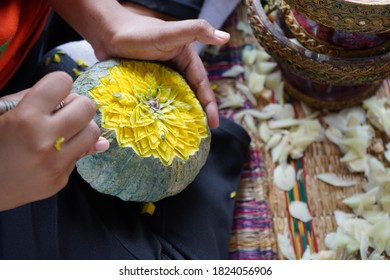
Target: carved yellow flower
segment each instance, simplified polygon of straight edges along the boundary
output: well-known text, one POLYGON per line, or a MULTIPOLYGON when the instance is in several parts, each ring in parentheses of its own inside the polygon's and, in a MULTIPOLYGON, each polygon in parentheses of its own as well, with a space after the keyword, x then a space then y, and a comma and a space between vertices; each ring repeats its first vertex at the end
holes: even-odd
POLYGON ((110 74, 100 79, 100 83, 89 92, 97 104, 102 115, 101 126, 107 129, 115 131, 118 145, 122 147, 130 147, 141 157, 148 157, 152 156, 160 159, 165 166, 170 165, 175 157, 185 160, 198 151, 201 139, 208 136, 207 120, 204 111, 192 90, 179 74, 164 66, 156 63, 140 61, 123 61, 107 70, 110 74))

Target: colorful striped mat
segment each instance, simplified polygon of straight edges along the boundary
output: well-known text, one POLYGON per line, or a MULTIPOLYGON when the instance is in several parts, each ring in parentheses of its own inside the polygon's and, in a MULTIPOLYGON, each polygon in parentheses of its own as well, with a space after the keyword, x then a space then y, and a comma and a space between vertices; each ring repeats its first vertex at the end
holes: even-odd
MULTIPOLYGON (((266 186, 262 181, 267 177, 262 150, 256 143, 252 141, 249 152, 249 156, 243 171, 239 189, 236 199, 230 249, 230 259, 276 259, 276 245, 268 203, 265 195, 267 191, 263 190, 266 186)), ((223 27, 231 34, 231 39, 229 43, 218 50, 205 51, 202 57, 208 72, 209 79, 216 88, 215 93, 219 93, 218 88, 223 88, 223 84, 227 84, 232 82, 232 78, 227 78, 222 76, 223 72, 236 65, 243 65, 242 56, 242 50, 245 45, 252 42, 246 42, 236 28, 242 12, 240 6, 229 18, 223 27)), ((220 114, 232 120, 235 112, 231 110, 220 109, 220 114)), ((234 79, 245 82, 242 75, 238 75, 234 79)), ((251 108, 250 102, 246 102, 244 108, 251 108)))

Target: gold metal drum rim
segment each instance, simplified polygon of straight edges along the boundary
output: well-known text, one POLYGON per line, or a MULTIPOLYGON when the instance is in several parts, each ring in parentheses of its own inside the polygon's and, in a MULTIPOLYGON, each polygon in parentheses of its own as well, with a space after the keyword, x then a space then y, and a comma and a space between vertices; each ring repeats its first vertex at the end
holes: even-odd
POLYGON ((387 53, 372 57, 346 58, 339 58, 313 52, 304 47, 290 41, 282 32, 279 27, 270 22, 259 0, 246 0, 248 15, 254 33, 259 43, 274 59, 278 63, 288 70, 297 75, 308 80, 322 84, 345 85, 356 85, 369 84, 375 81, 383 80, 389 77, 390 73, 390 53, 387 53))
POLYGON ((283 17, 287 27, 299 42, 305 47, 310 50, 315 52, 332 56, 347 58, 356 57, 364 57, 373 56, 384 53, 390 51, 390 40, 380 45, 370 48, 358 50, 351 50, 336 46, 329 43, 321 40, 312 35, 303 28, 299 23, 293 13, 291 6, 286 3, 286 0, 280 0, 280 8, 283 13, 283 17))
POLYGON ((304 15, 313 20, 326 26, 336 29, 350 32, 371 33, 385 33, 390 32, 390 1, 388 0, 365 1, 361 0, 285 0, 289 5, 304 15))

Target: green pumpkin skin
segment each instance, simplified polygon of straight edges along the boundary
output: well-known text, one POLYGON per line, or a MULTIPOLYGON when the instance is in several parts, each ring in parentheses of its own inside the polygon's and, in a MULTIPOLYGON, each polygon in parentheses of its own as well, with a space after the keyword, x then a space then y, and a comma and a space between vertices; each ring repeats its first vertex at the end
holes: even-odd
MULTIPOLYGON (((210 150, 211 134, 208 127, 208 137, 201 139, 199 150, 185 161, 177 157, 174 158, 171 165, 167 166, 163 165, 160 159, 151 156, 142 158, 137 155, 131 147, 120 147, 117 142, 115 131, 109 131, 101 126, 101 114, 98 109, 94 119, 99 126, 103 135, 110 141, 110 147, 106 152, 90 155, 82 158, 76 163, 77 171, 90 186, 100 192, 109 195, 116 196, 125 201, 150 202, 155 202, 167 197, 178 194, 190 184, 198 174, 206 161, 210 150)), ((120 60, 112 60, 97 63, 78 77, 73 86, 72 91, 81 95, 84 95, 94 100, 89 93, 90 90, 99 84, 99 79, 108 75, 107 69, 120 64, 120 60)))

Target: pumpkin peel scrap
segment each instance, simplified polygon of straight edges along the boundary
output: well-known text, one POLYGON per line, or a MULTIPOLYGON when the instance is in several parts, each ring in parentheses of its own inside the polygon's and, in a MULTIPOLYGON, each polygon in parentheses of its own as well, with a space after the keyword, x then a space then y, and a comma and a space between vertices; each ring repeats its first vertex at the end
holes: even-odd
POLYGON ((110 149, 103 153, 91 155, 83 158, 77 162, 77 169, 81 176, 94 188, 101 192, 117 196, 126 201, 157 201, 165 197, 177 194, 193 181, 206 161, 209 152, 211 136, 206 115, 194 93, 180 74, 161 64, 147 61, 127 60, 109 60, 96 64, 80 75, 74 84, 73 91, 89 97, 95 102, 98 109, 95 118, 96 123, 100 126, 102 133, 111 143, 110 149))

